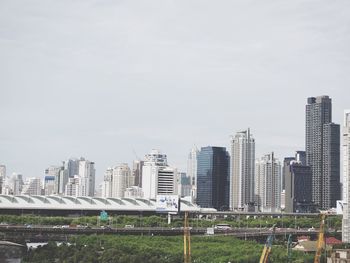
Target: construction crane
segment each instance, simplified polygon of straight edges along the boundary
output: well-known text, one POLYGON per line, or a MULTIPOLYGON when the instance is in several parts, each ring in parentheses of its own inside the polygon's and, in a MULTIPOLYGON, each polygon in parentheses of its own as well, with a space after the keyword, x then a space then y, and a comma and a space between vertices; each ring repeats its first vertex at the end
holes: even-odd
POLYGON ((275 224, 272 228, 272 232, 268 237, 266 242, 262 253, 260 259, 259 263, 267 263, 269 258, 270 252, 271 254, 272 245, 274 238, 275 228, 275 224))
POLYGON ((184 263, 191 263, 191 250, 190 233, 190 229, 189 225, 188 212, 185 212, 184 227, 184 263))
POLYGON ((316 254, 314 259, 314 263, 320 263, 321 256, 323 249, 325 245, 325 240, 324 236, 325 228, 325 221, 327 214, 328 213, 321 213, 321 222, 318 237, 317 243, 317 247, 316 254))

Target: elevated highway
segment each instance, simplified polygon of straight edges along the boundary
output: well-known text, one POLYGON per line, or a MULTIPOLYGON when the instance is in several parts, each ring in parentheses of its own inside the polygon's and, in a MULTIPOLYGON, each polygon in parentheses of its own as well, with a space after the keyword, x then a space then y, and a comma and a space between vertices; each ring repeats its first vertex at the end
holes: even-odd
MULTIPOLYGON (((52 240, 55 241, 67 241, 72 237, 78 235, 147 235, 151 236, 155 235, 170 236, 183 235, 183 229, 181 228, 142 227, 138 228, 80 228, 76 227, 58 228, 43 226, 35 226, 31 227, 21 226, 0 226, 0 239, 3 240, 21 242, 44 242, 52 240)), ((238 238, 253 239, 267 236, 271 234, 271 230, 263 228, 236 228, 229 230, 215 230, 214 236, 233 236, 238 238)), ((303 235, 314 236, 318 235, 316 230, 310 231, 306 229, 278 228, 275 233, 276 236, 280 236, 292 234, 295 235, 303 235)), ((206 228, 192 228, 190 231, 192 235, 206 235, 206 228)))

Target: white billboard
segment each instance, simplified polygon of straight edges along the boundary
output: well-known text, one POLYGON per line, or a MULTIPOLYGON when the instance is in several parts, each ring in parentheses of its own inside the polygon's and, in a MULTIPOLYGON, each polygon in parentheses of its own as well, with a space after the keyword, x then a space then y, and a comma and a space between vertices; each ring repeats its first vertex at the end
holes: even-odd
POLYGON ((156 211, 159 212, 178 212, 179 208, 179 199, 178 195, 157 195, 156 202, 156 211))

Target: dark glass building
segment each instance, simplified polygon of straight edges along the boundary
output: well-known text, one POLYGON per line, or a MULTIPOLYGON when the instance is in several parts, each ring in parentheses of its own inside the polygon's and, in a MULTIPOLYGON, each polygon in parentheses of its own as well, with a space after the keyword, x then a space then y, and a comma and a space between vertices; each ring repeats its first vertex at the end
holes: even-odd
POLYGON ((229 207, 229 155, 225 147, 216 147, 208 146, 206 147, 202 147, 197 157, 197 204, 202 207, 209 208, 214 208, 218 210, 227 210, 229 207))
POLYGON ((306 108, 306 164, 311 167, 312 173, 312 201, 321 209, 328 209, 336 206, 336 201, 340 199, 340 125, 332 123, 332 102, 330 96, 320 96, 318 97, 312 97, 308 98, 306 108))
POLYGON ((315 212, 315 206, 312 200, 312 174, 311 167, 304 165, 299 161, 295 160, 290 162, 291 163, 286 167, 285 196, 285 212, 315 212))

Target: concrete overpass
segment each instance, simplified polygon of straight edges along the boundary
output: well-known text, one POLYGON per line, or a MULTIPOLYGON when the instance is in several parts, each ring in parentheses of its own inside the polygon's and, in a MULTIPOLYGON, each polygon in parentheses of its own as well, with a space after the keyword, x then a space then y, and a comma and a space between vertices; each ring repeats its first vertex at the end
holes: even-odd
MULTIPOLYGON (((44 242, 52 240, 53 241, 67 241, 72 237, 79 235, 147 235, 151 236, 153 235, 170 236, 183 235, 183 229, 181 228, 142 227, 138 228, 81 228, 75 227, 61 228, 57 228, 45 226, 37 226, 28 228, 24 226, 0 226, 0 239, 15 242, 44 242)), ((265 239, 272 231, 264 228, 235 228, 230 230, 215 230, 215 236, 233 236, 239 238, 261 238, 265 239)), ((309 231, 305 229, 277 228, 275 234, 276 236, 280 236, 292 234, 293 235, 306 235, 314 237, 317 235, 317 231, 309 231)), ((206 235, 206 228, 192 228, 190 231, 192 235, 206 235)))

